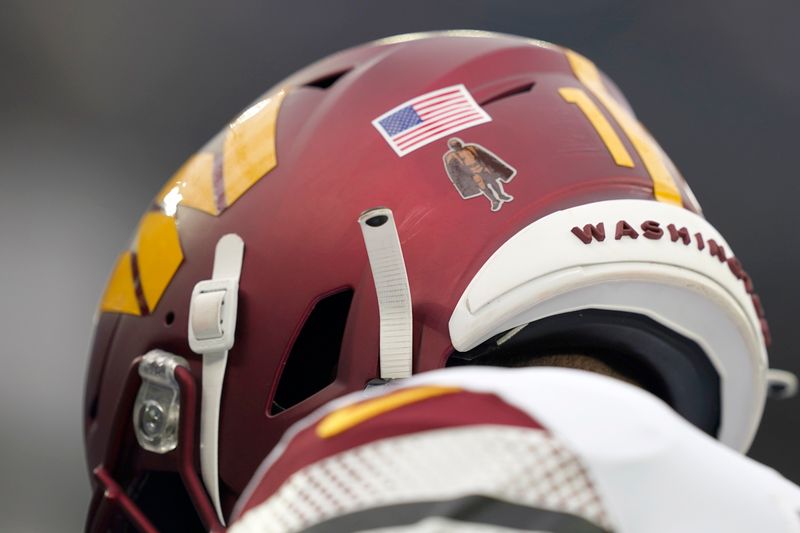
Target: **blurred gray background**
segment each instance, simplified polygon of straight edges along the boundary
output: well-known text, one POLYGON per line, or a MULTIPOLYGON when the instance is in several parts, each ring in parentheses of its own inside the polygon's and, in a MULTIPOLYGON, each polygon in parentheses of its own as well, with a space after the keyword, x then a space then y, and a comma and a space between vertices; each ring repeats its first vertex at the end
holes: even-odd
MULTIPOLYGON (((143 209, 172 172, 244 105, 291 71, 338 49, 391 34, 446 28, 476 28, 526 35, 566 45, 590 57, 619 84, 642 119, 689 180, 709 219, 723 232, 756 281, 769 315, 775 341, 771 353, 772 365, 800 372, 800 335, 794 305, 800 295, 797 199, 800 195, 798 133, 800 123, 797 24, 800 6, 796 0, 662 1, 583 0, 579 1, 444 0, 363 1, 139 1, 135 2, 2 0, 0 7, 0 477, 0 532, 79 531, 90 494, 82 451, 80 404, 92 315, 111 268, 143 209)), ((800 480, 798 400, 769 404, 762 427, 751 454, 796 482, 800 480)))

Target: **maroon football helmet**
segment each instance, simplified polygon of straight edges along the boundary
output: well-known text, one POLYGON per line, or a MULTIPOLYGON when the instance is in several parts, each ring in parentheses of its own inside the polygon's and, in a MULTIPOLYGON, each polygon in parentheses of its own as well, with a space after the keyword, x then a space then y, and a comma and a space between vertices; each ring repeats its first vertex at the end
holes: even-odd
POLYGON ((498 363, 506 354, 589 353, 625 370, 695 424, 738 450, 748 447, 761 416, 766 389, 766 321, 751 280, 720 235, 706 220, 682 176, 636 118, 617 88, 583 56, 541 41, 481 32, 463 31, 393 37, 341 52, 303 69, 259 98, 181 167, 156 197, 111 275, 96 321, 85 394, 85 450, 95 489, 86 530, 120 529, 131 523, 143 530, 198 527, 220 529, 254 471, 289 426, 329 400, 372 384, 450 365, 498 363))

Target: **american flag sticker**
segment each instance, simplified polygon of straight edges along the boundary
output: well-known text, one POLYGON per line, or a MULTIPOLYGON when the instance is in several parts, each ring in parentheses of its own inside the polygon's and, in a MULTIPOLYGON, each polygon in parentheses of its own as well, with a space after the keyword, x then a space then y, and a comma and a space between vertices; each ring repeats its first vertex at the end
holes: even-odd
POLYGON ((412 99, 390 110, 371 122, 392 149, 401 157, 410 153, 423 146, 454 133, 492 120, 490 116, 479 106, 463 84, 459 84, 427 93, 412 99))

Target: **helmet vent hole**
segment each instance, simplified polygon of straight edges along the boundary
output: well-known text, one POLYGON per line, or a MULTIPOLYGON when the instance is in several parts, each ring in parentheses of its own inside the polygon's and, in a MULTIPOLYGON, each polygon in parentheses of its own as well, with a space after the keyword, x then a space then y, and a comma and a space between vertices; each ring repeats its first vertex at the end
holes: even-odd
POLYGON ((334 85, 334 84, 352 69, 348 69, 342 71, 331 74, 307 83, 304 85, 307 87, 312 87, 322 89, 327 89, 334 85))
POLYGON ((323 298, 317 301, 296 338, 285 364, 270 409, 270 414, 277 414, 303 401, 332 383, 336 378, 341 347, 353 294, 353 289, 347 289, 323 298))
POLYGON ((164 321, 164 322, 166 326, 170 326, 174 324, 175 318, 175 314, 173 311, 169 311, 166 315, 164 321))
POLYGON ((480 102, 481 107, 490 104, 506 98, 531 91, 535 84, 531 82, 523 84, 489 97, 480 102))

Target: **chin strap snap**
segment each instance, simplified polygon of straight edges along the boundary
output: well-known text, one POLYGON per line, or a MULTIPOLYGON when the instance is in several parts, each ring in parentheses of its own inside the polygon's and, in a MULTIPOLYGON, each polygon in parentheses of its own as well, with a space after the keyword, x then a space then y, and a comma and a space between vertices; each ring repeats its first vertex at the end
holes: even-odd
POLYGON ((220 521, 224 524, 219 490, 218 457, 219 416, 223 383, 226 368, 228 352, 233 346, 236 326, 239 283, 244 251, 244 242, 238 235, 228 234, 220 239, 216 248, 212 279, 199 282, 193 290, 190 304, 188 337, 191 349, 203 357, 200 432, 200 462, 202 478, 212 501, 220 521))
POLYGON ((767 372, 767 378, 768 386, 767 391, 769 399, 786 399, 794 397, 797 393, 798 389, 798 379, 796 375, 789 371, 776 369, 769 369, 767 372))

